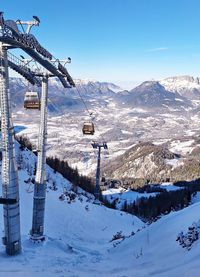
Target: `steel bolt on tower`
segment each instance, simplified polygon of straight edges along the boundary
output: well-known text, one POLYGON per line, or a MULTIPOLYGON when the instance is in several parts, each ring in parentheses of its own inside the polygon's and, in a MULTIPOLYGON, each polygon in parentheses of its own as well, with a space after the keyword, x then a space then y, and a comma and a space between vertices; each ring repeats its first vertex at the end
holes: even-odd
POLYGON ((11 198, 16 200, 16 204, 4 204, 3 208, 4 218, 4 227, 5 235, 3 241, 6 246, 6 251, 8 255, 13 255, 18 254, 21 250, 20 223, 19 193, 18 173, 17 170, 15 154, 14 137, 14 131, 11 118, 10 103, 9 80, 8 70, 7 49, 1 42, 0 45, 0 56, 1 60, 0 69, 0 93, 1 107, 2 147, 2 182, 3 198, 11 198))
POLYGON ((44 219, 45 209, 46 187, 46 152, 47 130, 47 109, 48 87, 48 77, 44 75, 42 79, 42 87, 41 104, 41 108, 40 127, 38 141, 38 154, 37 167, 35 183, 34 190, 33 205, 33 209, 32 228, 30 232, 31 236, 31 239, 36 240, 44 240, 44 219))
POLYGON ((100 168, 101 152, 101 148, 108 149, 107 144, 104 142, 100 144, 96 142, 92 143, 92 145, 93 149, 98 149, 97 167, 96 174, 96 183, 95 190, 94 194, 96 199, 99 199, 100 183, 100 168))

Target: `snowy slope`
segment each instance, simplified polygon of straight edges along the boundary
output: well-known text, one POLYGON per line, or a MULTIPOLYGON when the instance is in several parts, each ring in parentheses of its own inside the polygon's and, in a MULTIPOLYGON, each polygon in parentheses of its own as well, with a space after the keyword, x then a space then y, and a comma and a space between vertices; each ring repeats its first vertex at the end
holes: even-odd
MULTIPOLYGON (((110 241, 115 233, 120 231, 127 236, 143 226, 142 222, 134 216, 91 203, 88 198, 80 194, 70 205, 66 200, 62 201, 58 199, 62 192, 64 187, 70 190, 71 186, 69 182, 63 178, 60 174, 54 174, 52 169, 47 168, 48 187, 51 186, 54 181, 58 187, 58 191, 54 191, 48 188, 47 192, 46 212, 45 225, 46 241, 42 244, 33 244, 29 239, 28 233, 31 228, 33 185, 24 183, 31 177, 36 157, 28 151, 17 151, 19 164, 23 168, 19 171, 20 185, 22 244, 23 250, 22 254, 15 257, 7 257, 3 246, 0 247, 1 257, 1 263, 0 276, 13 276, 14 271, 16 276, 44 276, 44 272, 48 276, 94 276, 90 268, 97 263, 106 262, 106 258, 108 251, 114 246, 110 241)), ((1 230, 3 227, 3 217, 1 208, 0 216, 1 230)))
MULTIPOLYGON (((200 203, 197 203, 181 211, 172 213, 162 218, 155 223, 144 229, 129 239, 127 239, 117 248, 113 249, 111 255, 113 255, 113 260, 118 259, 121 261, 114 269, 119 272, 122 271, 125 276, 133 276, 133 271, 135 276, 139 277, 150 276, 167 277, 188 276, 192 276, 194 277, 199 276, 199 271, 200 267, 199 262, 200 244, 199 240, 194 243, 192 249, 188 251, 180 246, 176 241, 177 234, 182 230, 186 232, 189 225, 199 220, 199 215, 200 203)), ((110 264, 111 269, 114 264, 110 264)))
MULTIPOLYGON (((200 204, 197 199, 193 205, 180 211, 170 213, 151 225, 146 226, 136 217, 116 210, 112 210, 105 207, 93 204, 91 200, 82 194, 78 195, 74 202, 60 201, 58 198, 63 191, 63 187, 70 190, 71 186, 69 182, 63 178, 60 174, 54 174, 52 169, 47 167, 48 188, 47 194, 45 226, 46 242, 39 244, 33 244, 29 239, 28 233, 31 226, 32 206, 32 191, 33 185, 23 182, 32 176, 34 165, 36 158, 33 154, 28 151, 22 153, 18 150, 18 159, 19 165, 22 169, 19 171, 20 183, 21 211, 22 243, 23 250, 22 254, 14 257, 7 257, 2 244, 0 247, 1 259, 0 276, 45 276, 79 276, 77 277, 121 276, 132 277, 159 276, 163 277, 190 276, 194 277, 199 276, 199 263, 200 241, 196 241, 192 246, 191 251, 182 248, 176 241, 177 234, 182 230, 186 232, 188 227, 195 221, 199 221, 199 216, 200 204), (125 238, 113 241, 111 241, 114 235, 121 231, 125 238), (54 180, 59 189, 55 192, 49 188, 52 184, 54 180), (135 231, 135 235, 131 232, 135 231)), ((2 208, 0 211, 0 218, 1 228, 3 228, 2 215, 2 208)))
MULTIPOLYGON (((153 192, 149 193, 145 192, 141 193, 136 191, 132 191, 131 189, 125 189, 121 187, 117 188, 109 188, 103 191, 102 192, 103 197, 112 204, 115 199, 116 207, 118 209, 122 209, 125 202, 128 204, 130 204, 140 199, 141 198, 145 198, 154 197, 160 193, 158 192, 153 192)), ((156 186, 166 190, 167 191, 175 191, 181 189, 183 189, 183 187, 174 186, 172 183, 166 183, 168 182, 158 185, 156 186)))
POLYGON ((137 200, 143 197, 146 198, 152 197, 156 196, 157 193, 145 193, 147 192, 141 193, 128 189, 118 188, 111 188, 102 192, 103 196, 111 203, 115 200, 116 200, 116 207, 120 209, 121 208, 122 208, 126 200, 127 205, 128 204, 132 203, 137 200))

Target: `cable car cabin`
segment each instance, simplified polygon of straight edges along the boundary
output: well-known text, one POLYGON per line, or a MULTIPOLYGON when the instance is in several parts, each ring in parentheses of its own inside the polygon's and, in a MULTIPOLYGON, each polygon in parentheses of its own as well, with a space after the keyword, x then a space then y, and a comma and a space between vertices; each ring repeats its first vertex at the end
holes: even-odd
POLYGON ((82 132, 83 130, 83 134, 88 135, 94 135, 95 130, 94 129, 94 124, 91 122, 85 122, 83 125, 82 132))
POLYGON ((24 108, 27 109, 36 109, 40 110, 40 100, 38 96, 38 93, 36 92, 26 92, 24 100, 24 108))

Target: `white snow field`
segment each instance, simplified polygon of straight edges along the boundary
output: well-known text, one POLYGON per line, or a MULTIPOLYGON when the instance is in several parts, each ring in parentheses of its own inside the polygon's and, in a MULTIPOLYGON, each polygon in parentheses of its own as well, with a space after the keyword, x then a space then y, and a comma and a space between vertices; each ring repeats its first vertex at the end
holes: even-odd
MULTIPOLYGON (((47 167, 48 187, 55 181, 59 189, 56 192, 48 188, 47 195, 46 206, 45 227, 46 241, 40 244, 31 242, 28 234, 31 227, 32 213, 32 209, 33 185, 23 182, 32 177, 34 165, 36 158, 30 151, 18 152, 18 162, 22 169, 19 171, 20 185, 21 221, 22 243, 23 250, 21 254, 13 257, 8 257, 5 253, 4 246, 0 245, 0 277, 9 276, 33 276, 86 277, 113 276, 117 277, 164 276, 168 277, 189 276, 199 276, 200 262, 200 241, 196 241, 192 246, 191 251, 182 248, 176 241, 177 234, 182 230, 185 233, 187 229, 193 222, 199 220, 200 203, 198 202, 178 212, 173 212, 150 225, 145 226, 143 222, 136 217, 116 210, 109 209, 103 206, 92 204, 92 200, 82 194, 77 195, 75 201, 70 203, 66 200, 62 201, 58 199, 64 188, 71 190, 71 184, 59 174, 54 174, 53 170, 47 167), (113 235, 121 231, 126 238, 117 240, 111 242, 113 235), (131 234, 134 230, 135 235, 131 234)), ((2 206, 0 212, 0 217, 1 229, 3 229, 3 223, 2 206)))
MULTIPOLYGON (((132 191, 131 189, 125 189, 121 187, 117 188, 109 188, 103 191, 102 192, 103 197, 111 203, 115 200, 116 202, 116 208, 118 209, 122 209, 125 202, 125 200, 127 204, 130 204, 140 199, 140 198, 144 198, 155 197, 160 192, 153 192, 149 193, 145 192, 141 193, 136 191, 132 191)), ((159 185, 157 186, 164 189, 167 191, 175 191, 181 189, 183 189, 183 187, 179 187, 172 184, 173 183, 168 183, 166 182, 159 185)))
MULTIPOLYGON (((52 185, 53 181, 57 183, 58 189, 56 192, 48 188, 47 193, 45 225, 46 240, 44 243, 36 244, 29 240, 29 231, 31 227, 32 211, 33 185, 23 182, 32 177, 33 169, 36 158, 30 151, 17 151, 21 166, 25 169, 19 170, 20 188, 21 226, 23 250, 21 254, 14 257, 8 257, 5 253, 4 245, 0 247, 0 276, 31 276, 69 276, 105 276, 102 272, 106 269, 103 265, 96 271, 91 269, 98 263, 107 263, 109 256, 109 252, 113 247, 113 243, 109 242, 116 233, 121 231, 124 236, 130 236, 132 232, 145 225, 144 223, 136 217, 116 210, 109 209, 103 206, 92 204, 92 200, 81 194, 70 205, 67 200, 61 201, 59 197, 63 191, 63 187, 69 190, 71 189, 70 183, 59 174, 54 174, 52 169, 47 167, 48 186, 52 185)), ((0 215, 1 230, 3 230, 3 221, 2 208, 1 206, 0 215)), ((110 274, 115 276, 111 269, 110 274)))
POLYGON ((130 204, 139 199, 143 197, 146 198, 152 197, 156 196, 157 193, 145 193, 147 192, 141 193, 128 189, 118 188, 111 188, 102 192, 102 194, 111 204, 114 200, 118 200, 116 202, 116 207, 120 209, 121 208, 122 208, 125 201, 128 203, 126 204, 130 204))
POLYGON ((111 252, 113 255, 112 260, 120 259, 121 266, 124 265, 124 269, 123 276, 164 276, 168 277, 191 276, 199 276, 199 272, 200 266, 199 262, 200 246, 200 240, 196 241, 190 251, 182 248, 176 241, 176 236, 181 230, 186 231, 188 226, 199 219, 200 202, 193 205, 178 212, 173 212, 157 221, 141 231, 131 238, 127 239, 111 252), (132 275, 130 274, 132 269, 132 275))

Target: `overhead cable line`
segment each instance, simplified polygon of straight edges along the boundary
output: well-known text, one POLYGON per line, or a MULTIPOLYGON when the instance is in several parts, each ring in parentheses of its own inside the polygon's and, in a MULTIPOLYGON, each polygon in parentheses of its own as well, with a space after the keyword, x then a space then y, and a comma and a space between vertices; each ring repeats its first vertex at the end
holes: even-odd
MULTIPOLYGON (((86 103, 82 95, 81 94, 81 93, 77 86, 75 86, 76 89, 80 98, 84 105, 86 110, 88 113, 90 117, 92 122, 94 122, 95 116, 93 118, 92 115, 94 113, 90 112, 89 108, 88 108, 86 103)), ((101 139, 102 137, 103 142, 106 142, 105 138, 104 138, 103 134, 101 134, 98 127, 96 123, 95 122, 95 127, 98 131, 100 134, 101 139)), ((85 89, 85 93, 87 93, 87 91, 85 87, 83 86, 84 91, 85 89)), ((109 154, 108 148, 107 147, 107 151, 106 149, 108 156, 109 154)))
MULTIPOLYGON (((84 105, 86 110, 87 110, 88 113, 91 118, 92 122, 93 120, 92 113, 93 115, 93 113, 89 111, 89 110, 85 101, 82 96, 80 91, 76 85, 75 87, 81 100, 84 105)), ((84 86, 83 87, 85 90, 87 92, 84 86)))

